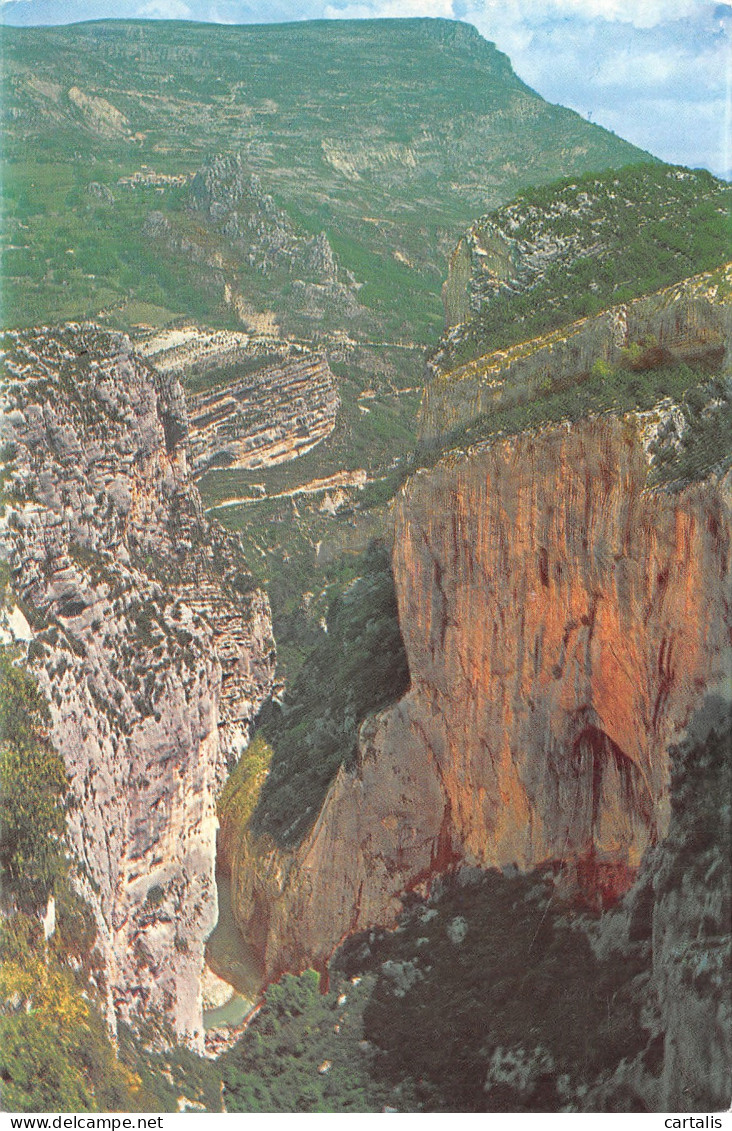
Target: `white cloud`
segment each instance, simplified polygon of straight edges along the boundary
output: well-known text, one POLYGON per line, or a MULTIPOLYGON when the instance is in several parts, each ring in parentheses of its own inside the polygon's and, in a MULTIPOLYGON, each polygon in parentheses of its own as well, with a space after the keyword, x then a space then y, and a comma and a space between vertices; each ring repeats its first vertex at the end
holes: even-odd
POLYGON ((705 167, 727 178, 732 172, 732 157, 729 146, 729 108, 723 100, 710 102, 682 101, 667 99, 650 99, 643 105, 643 113, 631 118, 627 112, 611 106, 599 109, 595 120, 668 161, 693 167, 705 167))
POLYGON ((192 14, 189 5, 180 0, 151 0, 139 7, 139 17, 147 17, 155 19, 190 19, 192 14))
POLYGON ((724 107, 732 70, 729 34, 732 6, 709 0, 520 0, 461 0, 454 0, 460 16, 475 24, 483 35, 508 54, 518 75, 546 98, 569 106, 666 160, 708 167, 724 175, 730 169, 724 107))
POLYGON ((709 0, 538 0, 483 0, 476 8, 476 12, 484 12, 486 16, 504 23, 536 25, 548 20, 567 19, 582 21, 601 20, 628 24, 638 28, 652 28, 665 22, 694 16, 710 6, 709 0))

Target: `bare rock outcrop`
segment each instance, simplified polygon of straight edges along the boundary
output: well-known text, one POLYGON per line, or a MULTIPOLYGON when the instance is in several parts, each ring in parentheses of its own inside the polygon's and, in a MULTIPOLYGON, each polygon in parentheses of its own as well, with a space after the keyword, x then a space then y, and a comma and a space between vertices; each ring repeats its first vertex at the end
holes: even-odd
POLYGON ((275 364, 267 364, 216 389, 189 397, 192 465, 197 474, 212 466, 252 469, 285 462, 309 451, 333 431, 340 402, 334 377, 324 356, 306 353, 301 357, 275 364))
POLYGON ((157 333, 136 343, 135 350, 164 374, 173 374, 189 385, 188 404, 191 459, 194 473, 201 474, 210 467, 247 468, 265 467, 297 458, 318 444, 333 432, 340 403, 336 380, 324 355, 298 343, 255 336, 241 332, 204 330, 191 326, 157 333))
POLYGON ((264 191, 259 176, 246 169, 239 154, 216 156, 194 175, 190 187, 190 207, 203 216, 230 242, 246 252, 249 265, 264 274, 278 268, 293 272, 299 277, 307 276, 325 286, 338 287, 338 270, 331 246, 324 232, 308 237, 298 235, 286 212, 279 208, 270 194, 264 191))
POLYGON ((202 1049, 201 989, 204 942, 216 921, 215 856, 215 797, 230 758, 247 742, 249 723, 273 685, 274 653, 269 606, 244 567, 237 541, 206 519, 188 471, 186 406, 177 379, 159 374, 133 353, 128 338, 88 325, 10 333, 6 338, 3 422, 5 485, 2 550, 10 565, 13 590, 33 632, 28 655, 51 707, 51 738, 64 757, 70 781, 68 839, 78 866, 77 882, 94 911, 103 966, 98 983, 107 996, 110 1022, 162 1018, 179 1038, 202 1049))

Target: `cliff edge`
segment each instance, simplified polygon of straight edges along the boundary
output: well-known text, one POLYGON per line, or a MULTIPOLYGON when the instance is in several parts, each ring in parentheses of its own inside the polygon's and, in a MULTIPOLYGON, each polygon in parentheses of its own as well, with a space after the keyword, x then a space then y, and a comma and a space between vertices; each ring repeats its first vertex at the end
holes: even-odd
MULTIPOLYGON (((285 851, 251 830, 226 831, 237 921, 262 953, 268 977, 313 963, 322 966, 344 936, 374 924, 393 925, 407 891, 425 892, 433 877, 463 863, 484 867, 549 863, 594 906, 611 906, 631 885, 645 850, 666 835, 669 807, 669 752, 708 693, 729 694, 731 668, 729 642, 731 475, 712 460, 696 475, 667 485, 683 446, 672 426, 678 407, 666 401, 649 411, 616 409, 490 436, 468 449, 447 451, 434 466, 414 474, 396 499, 393 565, 400 621, 412 686, 398 704, 366 720, 361 729, 357 766, 337 773, 313 830, 297 849, 285 851), (664 469, 666 484, 660 482, 658 438, 668 432, 664 469)), ((726 290, 704 278, 645 301, 657 331, 678 316, 676 348, 715 370, 728 345, 726 290)), ((696 379, 702 432, 718 401, 701 370, 696 379)), ((560 375, 569 397, 584 375, 568 365, 560 375)), ((674 377, 662 356, 647 363, 674 377)), ((672 359, 688 383, 688 364, 672 359)), ((456 388, 442 380, 445 401, 456 388)), ((503 373, 507 392, 515 373, 503 373)))
POLYGON ((215 797, 231 760, 247 743, 250 723, 272 686, 275 653, 268 602, 252 583, 235 540, 206 519, 188 471, 186 406, 177 379, 159 375, 133 353, 128 339, 88 324, 6 334, 2 414, 4 475, 3 556, 9 565, 19 624, 25 625, 29 661, 50 704, 52 741, 64 758, 70 782, 67 827, 78 887, 95 913, 101 962, 96 981, 107 1000, 110 1023, 160 1019, 181 1039, 200 1050, 203 1042, 200 983, 204 941, 216 922, 215 855, 215 797))

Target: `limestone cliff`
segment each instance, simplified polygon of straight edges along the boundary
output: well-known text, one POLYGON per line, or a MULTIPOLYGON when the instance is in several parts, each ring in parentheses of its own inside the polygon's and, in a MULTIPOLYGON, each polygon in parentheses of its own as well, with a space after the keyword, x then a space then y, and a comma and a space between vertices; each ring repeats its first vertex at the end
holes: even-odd
POLYGON ((251 468, 271 466, 304 454, 333 432, 339 401, 334 378, 323 356, 307 353, 301 358, 282 364, 266 365, 249 375, 235 379, 224 387, 189 397, 192 465, 197 473, 209 466, 251 468))
POLYGON ((136 350, 162 373, 177 375, 190 390, 187 397, 192 470, 198 475, 211 467, 246 468, 267 467, 296 458, 314 447, 333 432, 340 403, 336 381, 325 356, 297 343, 228 331, 210 331, 187 327, 152 335, 136 344, 136 350))
POLYGON ((274 653, 268 602, 252 583, 235 540, 205 519, 188 471, 186 414, 182 391, 175 377, 159 375, 133 354, 128 339, 89 325, 6 335, 3 422, 5 484, 2 547, 18 604, 34 632, 28 655, 50 704, 53 742, 63 754, 70 780, 68 842, 78 865, 77 881, 95 914, 103 966, 98 982, 108 1001, 110 1022, 162 1018, 187 1043, 202 1048, 201 979, 204 941, 215 923, 215 797, 230 758, 247 742, 250 722, 272 686, 274 653))
POLYGON ((729 1067, 732 1062, 732 967, 730 960, 732 941, 731 899, 732 893, 730 796, 732 769, 729 756, 732 737, 732 710, 729 700, 711 695, 692 719, 683 742, 672 750, 671 817, 667 837, 645 856, 638 880, 618 908, 590 926, 595 954, 602 960, 617 954, 631 966, 638 953, 647 955, 649 977, 636 982, 634 991, 648 1043, 639 1057, 625 1056, 612 1074, 598 1081, 589 1110, 616 1111, 617 1097, 634 1093, 641 1105, 624 1110, 669 1111, 698 1110, 728 1110, 732 1096, 729 1067))
POLYGON ((324 960, 343 936, 368 924, 393 922, 403 894, 459 860, 483 866, 569 860, 600 901, 611 901, 631 883, 644 849, 655 841, 668 824, 668 750, 707 690, 729 680, 730 483, 710 479, 673 494, 648 489, 649 465, 641 422, 633 416, 601 418, 488 443, 464 455, 455 454, 409 481, 397 502, 394 568, 400 619, 411 672, 411 689, 399 704, 363 725, 357 769, 338 773, 311 836, 289 858, 247 837, 232 854, 235 900, 241 924, 257 936, 269 972, 324 960))

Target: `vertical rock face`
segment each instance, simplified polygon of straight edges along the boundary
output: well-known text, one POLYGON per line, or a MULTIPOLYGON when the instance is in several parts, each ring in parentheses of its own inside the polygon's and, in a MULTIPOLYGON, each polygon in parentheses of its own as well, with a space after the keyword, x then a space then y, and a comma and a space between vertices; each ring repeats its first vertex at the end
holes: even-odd
POLYGON ((649 978, 635 983, 641 1022, 649 1037, 645 1050, 636 1057, 623 1057, 612 1075, 600 1080, 597 1110, 613 1111, 613 1096, 633 1094, 642 1102, 635 1110, 660 1111, 702 1110, 727 1111, 732 1100, 732 962, 731 900, 732 894, 732 825, 729 800, 732 793, 732 701, 711 694, 691 719, 682 742, 672 750, 671 813, 667 837, 645 856, 636 882, 617 910, 595 921, 593 947, 601 959, 615 952, 632 963, 634 954, 646 952, 649 978))
POLYGON ((234 859, 235 900, 243 926, 256 919, 269 971, 324 959, 346 933, 372 924, 393 922, 403 894, 459 860, 483 866, 568 861, 596 900, 610 902, 630 884, 644 849, 664 833, 668 814, 668 751, 708 689, 722 686, 729 676, 730 484, 708 480, 675 494, 647 488, 648 465, 638 420, 605 417, 494 442, 416 475, 398 498, 394 563, 400 620, 412 678, 408 695, 362 728, 359 765, 337 777, 311 836, 287 862, 260 845, 253 858, 251 844, 234 859))
POLYGON ((193 326, 159 332, 136 344, 136 351, 164 374, 175 374, 185 385, 186 379, 205 391, 187 394, 190 456, 193 473, 200 474, 212 467, 267 467, 296 458, 314 447, 333 432, 340 403, 336 380, 325 357, 298 343, 273 339, 261 339, 239 332, 201 330, 193 326))
POLYGON ((497 408, 531 399, 558 385, 570 375, 578 382, 588 378, 594 364, 626 365, 635 350, 638 364, 650 367, 671 360, 693 362, 716 355, 727 370, 730 366, 729 343, 732 337, 732 264, 723 268, 688 279, 656 293, 611 308, 595 316, 582 319, 530 341, 482 356, 430 381, 425 390, 420 411, 422 439, 431 442, 497 408))
POLYGON ((522 866, 547 857, 594 851, 634 864, 665 822, 668 743, 684 725, 702 687, 722 681, 728 669, 729 511, 721 490, 709 483, 676 495, 646 490, 647 463, 638 432, 630 421, 608 419, 497 443, 455 464, 418 477, 401 501, 395 567, 401 594, 400 609, 417 699, 431 721, 425 727, 452 801, 452 818, 470 857, 480 860, 489 844, 498 862, 514 860, 522 866))
POLYGON ((227 757, 246 741, 249 722, 271 688, 274 660, 269 607, 242 565, 237 543, 204 519, 199 497, 187 474, 185 405, 178 381, 157 375, 132 353, 128 339, 89 326, 72 326, 56 331, 40 330, 6 336, 3 420, 6 490, 2 542, 17 599, 34 631, 29 655, 51 706, 53 742, 63 754, 70 780, 69 841, 79 865, 78 883, 95 912, 104 967, 100 980, 109 1004, 110 1021, 160 1017, 193 1047, 202 1047, 200 976, 204 941, 215 922, 215 793, 226 772, 227 757))
MULTIPOLYGON (((729 1069, 732 1058, 732 999, 730 979, 730 925, 729 902, 715 890, 707 892, 699 877, 689 877, 680 890, 664 894, 656 902, 653 920, 653 988, 656 994, 662 1030, 665 1034, 664 1061, 660 1084, 662 1110, 683 1110, 688 1107, 728 1110, 732 1098, 729 1069)), ((718 868, 728 870, 730 864, 726 859, 718 868)))

